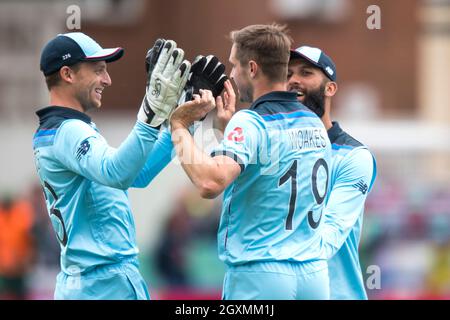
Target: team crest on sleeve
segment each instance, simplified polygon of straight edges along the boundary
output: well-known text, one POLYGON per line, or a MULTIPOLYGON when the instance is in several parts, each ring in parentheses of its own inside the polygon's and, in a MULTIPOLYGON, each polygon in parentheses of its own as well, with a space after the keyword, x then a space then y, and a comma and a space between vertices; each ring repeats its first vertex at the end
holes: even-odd
POLYGON ((78 149, 77 148, 76 158, 78 161, 81 160, 82 156, 86 155, 87 153, 90 149, 90 144, 88 140, 89 139, 86 139, 82 141, 78 149))
POLYGON ((240 127, 236 127, 228 134, 227 139, 231 141, 237 142, 241 142, 244 140, 243 129, 240 127))

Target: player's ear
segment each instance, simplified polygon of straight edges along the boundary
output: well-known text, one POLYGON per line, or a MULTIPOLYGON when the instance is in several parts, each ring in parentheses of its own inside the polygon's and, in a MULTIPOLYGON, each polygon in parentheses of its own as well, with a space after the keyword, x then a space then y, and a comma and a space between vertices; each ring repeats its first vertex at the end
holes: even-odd
POLYGON ((338 89, 338 87, 337 83, 333 81, 329 81, 328 83, 327 81, 325 88, 325 93, 324 91, 325 96, 329 97, 333 97, 336 93, 338 89))
POLYGON ((250 76, 251 78, 255 78, 256 75, 258 70, 258 66, 256 62, 254 60, 250 60, 249 63, 249 68, 250 76))
POLYGON ((67 66, 63 66, 59 71, 60 76, 62 80, 69 83, 73 83, 73 70, 69 67, 67 66))

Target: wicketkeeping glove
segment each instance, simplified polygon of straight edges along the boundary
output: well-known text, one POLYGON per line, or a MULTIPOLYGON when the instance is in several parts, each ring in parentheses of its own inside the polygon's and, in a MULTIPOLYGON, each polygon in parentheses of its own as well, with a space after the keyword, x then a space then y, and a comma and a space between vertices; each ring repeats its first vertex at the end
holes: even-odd
POLYGON ((163 48, 167 40, 159 38, 155 42, 154 46, 148 50, 145 60, 145 67, 147 75, 147 81, 146 85, 148 86, 148 85, 150 81, 151 75, 155 66, 161 51, 163 48))
POLYGON ((184 56, 184 52, 181 48, 177 48, 175 42, 171 40, 167 40, 162 44, 157 40, 154 46, 147 55, 146 62, 149 66, 149 77, 145 95, 138 114, 138 120, 146 123, 153 127, 158 127, 168 118, 172 111, 176 106, 186 84, 191 66, 189 61, 183 60, 184 56))
POLYGON ((206 89, 212 91, 213 95, 215 98, 220 95, 224 88, 224 84, 228 77, 224 74, 225 70, 225 66, 221 63, 217 57, 210 55, 206 57, 201 55, 198 55, 192 64, 191 70, 188 81, 185 88, 185 96, 183 102, 192 100, 193 94, 199 94, 199 89, 206 89))

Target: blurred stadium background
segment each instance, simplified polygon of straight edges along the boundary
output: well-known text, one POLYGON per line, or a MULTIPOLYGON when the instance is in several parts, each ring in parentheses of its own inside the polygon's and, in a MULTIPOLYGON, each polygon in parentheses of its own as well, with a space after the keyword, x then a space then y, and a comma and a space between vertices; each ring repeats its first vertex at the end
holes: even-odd
MULTIPOLYGON (((31 139, 38 122, 34 112, 48 103, 47 90, 39 69, 40 50, 47 41, 58 33, 69 32, 73 5, 80 9, 81 31, 91 35, 104 47, 124 46, 126 56, 119 62, 108 66, 114 85, 105 91, 102 110, 90 114, 111 145, 118 146, 132 128, 144 91, 145 76, 143 59, 147 50, 157 37, 173 38, 192 60, 197 54, 215 54, 224 62, 228 60, 230 43, 227 37, 229 31, 251 24, 276 22, 288 24, 296 46, 306 44, 323 48, 337 62, 339 91, 334 103, 333 115, 347 131, 370 147, 378 160, 378 179, 367 201, 360 250, 364 278, 369 280, 373 270, 379 268, 381 278, 380 287, 367 290, 371 299, 450 299, 450 0, 191 0, 168 0, 16 1, 0 0, 0 136, 1 140, 0 175, 0 299, 51 299, 59 266, 59 249, 49 221, 34 168, 31 139), (370 30, 366 24, 370 4, 381 8, 381 30, 370 30)), ((147 189, 129 191, 136 221, 141 267, 154 299, 219 299, 224 267, 217 257, 216 234, 221 202, 200 199, 175 159, 147 189)), ((196 138, 210 144, 214 139, 206 134, 196 138)))

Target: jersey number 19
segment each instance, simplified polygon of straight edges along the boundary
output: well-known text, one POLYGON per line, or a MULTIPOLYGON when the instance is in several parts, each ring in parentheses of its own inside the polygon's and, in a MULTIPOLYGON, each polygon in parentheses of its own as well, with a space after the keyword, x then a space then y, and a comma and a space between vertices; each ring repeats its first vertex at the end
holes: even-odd
MULTIPOLYGON (((322 204, 327 194, 329 174, 328 166, 325 160, 321 158, 316 161, 313 167, 311 178, 312 188, 314 197, 317 204, 320 205, 322 204), (318 172, 321 167, 323 167, 325 171, 326 177, 326 181, 325 190, 321 196, 319 192, 317 178, 318 172)), ((279 187, 286 183, 290 178, 291 182, 291 185, 288 216, 287 214, 285 229, 288 230, 292 230, 292 222, 297 200, 297 176, 298 160, 294 160, 291 166, 283 176, 279 180, 278 185, 279 187)), ((322 216, 322 212, 320 212, 320 218, 316 221, 314 220, 313 215, 313 211, 308 211, 308 222, 311 227, 315 229, 319 226, 322 216)))

